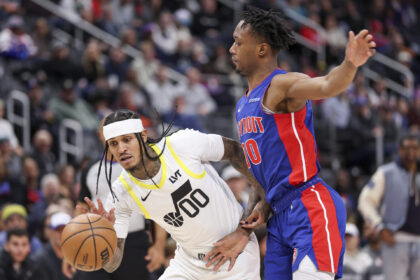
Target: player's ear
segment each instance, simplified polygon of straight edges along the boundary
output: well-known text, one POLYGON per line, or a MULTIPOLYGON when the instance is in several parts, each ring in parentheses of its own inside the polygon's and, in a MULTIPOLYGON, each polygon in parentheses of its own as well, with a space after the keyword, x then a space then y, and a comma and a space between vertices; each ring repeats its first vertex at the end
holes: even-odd
POLYGON ((144 142, 146 143, 147 139, 147 129, 145 129, 141 132, 141 136, 144 142))
POLYGON ((267 43, 261 43, 257 45, 257 55, 260 57, 262 57, 266 55, 268 51, 268 47, 269 47, 267 43))

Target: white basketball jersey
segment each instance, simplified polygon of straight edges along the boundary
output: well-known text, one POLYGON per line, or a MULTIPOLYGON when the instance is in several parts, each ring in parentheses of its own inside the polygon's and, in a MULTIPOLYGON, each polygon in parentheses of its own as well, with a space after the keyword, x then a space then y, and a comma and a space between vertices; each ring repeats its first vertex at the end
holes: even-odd
MULTIPOLYGON (((122 170, 119 180, 115 182, 113 186, 118 199, 115 204, 115 214, 116 218, 115 227, 118 238, 125 238, 127 230, 128 218, 132 212, 142 212, 145 217, 154 221, 167 231, 183 248, 190 255, 200 258, 212 248, 214 243, 237 228, 242 214, 242 208, 227 185, 208 162, 209 160, 217 161, 222 158, 224 151, 222 136, 205 134, 192 130, 182 130, 167 138, 163 154, 160 158, 161 168, 159 172, 153 179, 156 185, 151 180, 143 181, 136 179, 128 171, 122 170)), ((152 147, 158 154, 163 149, 165 139, 152 147)))

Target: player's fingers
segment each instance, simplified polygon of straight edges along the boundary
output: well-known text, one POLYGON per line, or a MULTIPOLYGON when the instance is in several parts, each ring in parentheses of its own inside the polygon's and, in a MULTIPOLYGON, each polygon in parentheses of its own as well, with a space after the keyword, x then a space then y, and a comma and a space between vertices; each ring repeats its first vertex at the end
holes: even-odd
POLYGON ((373 48, 376 47, 376 42, 372 41, 370 42, 369 43, 369 48, 373 48))
POLYGON ((218 248, 215 248, 213 249, 208 253, 206 255, 203 259, 205 261, 206 261, 210 260, 213 256, 219 253, 219 252, 218 248))
POLYGON ((214 256, 206 265, 206 267, 212 266, 213 265, 218 262, 222 257, 223 259, 223 255, 222 254, 218 254, 214 256))
POLYGON ((370 34, 368 34, 368 36, 367 34, 365 38, 364 36, 364 40, 367 42, 371 41, 373 38, 374 37, 370 34))
POLYGON ((115 208, 112 208, 109 212, 108 216, 108 220, 112 221, 110 222, 115 222, 115 208))
POLYGON ((355 37, 355 35, 353 31, 349 31, 349 42, 353 42, 355 37))
POLYGON ((217 264, 213 269, 215 271, 216 271, 230 258, 223 256, 217 264))
POLYGON ((369 56, 373 56, 376 52, 376 49, 372 49, 370 50, 369 50, 368 54, 369 56))
POLYGON ((97 199, 98 205, 98 209, 100 212, 104 212, 105 210, 102 202, 100 198, 97 199))
POLYGON ((96 212, 97 210, 95 204, 87 197, 84 198, 85 202, 89 205, 89 209, 90 208, 92 212, 96 212))
POLYGON ((364 37, 368 34, 368 30, 366 29, 364 29, 360 31, 356 37, 358 38, 356 39, 362 38, 366 38, 364 37))
POLYGON ((236 261, 237 257, 231 257, 230 260, 230 264, 228 270, 228 271, 232 271, 231 270, 233 267, 236 261))

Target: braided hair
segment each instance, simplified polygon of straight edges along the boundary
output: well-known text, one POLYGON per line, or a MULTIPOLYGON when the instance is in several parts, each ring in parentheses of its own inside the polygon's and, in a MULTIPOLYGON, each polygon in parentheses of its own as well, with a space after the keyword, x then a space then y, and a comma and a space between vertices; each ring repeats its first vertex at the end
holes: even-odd
MULTIPOLYGON (((156 139, 148 137, 146 143, 141 136, 141 133, 134 133, 139 143, 140 147, 142 147, 147 157, 152 160, 156 160, 160 158, 164 151, 166 146, 166 140, 161 152, 155 156, 151 155, 146 147, 146 144, 155 144, 161 141, 164 137, 168 136, 170 130, 173 124, 173 120, 165 130, 162 122, 161 122, 163 131, 161 136, 156 139)), ((118 199, 112 189, 112 184, 111 180, 112 172, 112 164, 111 164, 108 171, 107 165, 107 161, 109 150, 109 146, 107 141, 105 141, 105 145, 100 162, 98 172, 96 186, 96 192, 98 192, 98 188, 99 178, 103 162, 104 162, 105 176, 108 186, 113 198, 113 200, 118 199)), ((114 112, 109 115, 104 119, 103 126, 116 122, 131 119, 140 119, 140 115, 137 113, 126 109, 122 109, 114 112)), ((157 186, 153 179, 149 174, 146 168, 143 155, 141 157, 143 167, 147 176, 151 179, 153 183, 157 186)), ((111 162, 115 159, 111 153, 111 162)))
POLYGON ((280 11, 269 10, 267 11, 256 7, 248 6, 247 10, 243 11, 240 18, 243 20, 242 28, 247 27, 245 26, 250 25, 252 31, 263 38, 271 47, 275 52, 277 52, 283 49, 288 49, 292 45, 296 43, 296 41, 291 29, 288 27, 282 14, 280 11))

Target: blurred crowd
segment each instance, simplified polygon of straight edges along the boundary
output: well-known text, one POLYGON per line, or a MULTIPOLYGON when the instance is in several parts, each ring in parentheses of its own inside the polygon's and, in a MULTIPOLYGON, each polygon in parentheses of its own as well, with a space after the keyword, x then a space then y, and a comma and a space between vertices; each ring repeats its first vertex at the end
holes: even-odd
MULTIPOLYGON (((0 247, 9 242, 4 232, 21 228, 12 234, 20 241, 26 238, 26 254, 35 254, 37 250, 57 253, 57 239, 53 230, 66 223, 67 215, 72 216, 79 197, 81 174, 88 163, 99 159, 102 149, 97 133, 101 119, 116 108, 126 108, 140 113, 151 135, 158 134, 162 123, 174 122, 176 128, 191 128, 206 132, 212 132, 236 138, 233 117, 235 102, 238 98, 237 83, 244 80, 234 71, 229 52, 237 12, 220 0, 52 0, 73 21, 84 20, 121 40, 120 46, 112 46, 81 30, 76 26, 29 0, 1 0, 0 5, 0 208, 3 207, 0 240, 0 247), (83 159, 68 158, 65 164, 60 163, 60 144, 57 139, 63 119, 73 119, 81 124, 83 131, 83 159), (13 126, 6 117, 7 105, 14 89, 25 93, 30 102, 30 150, 23 148, 22 131, 13 126), (142 55, 134 57, 126 50, 130 47, 140 50, 142 55), (52 219, 58 212, 59 218, 52 219)), ((280 53, 279 66, 284 70, 302 72, 312 77, 325 74, 343 59, 349 29, 357 32, 366 27, 371 31, 377 44, 377 51, 410 68, 414 75, 414 87, 412 92, 397 93, 387 87, 386 78, 406 86, 409 82, 406 76, 372 61, 370 67, 381 74, 377 80, 370 80, 360 70, 349 88, 336 97, 313 103, 319 157, 323 170, 321 176, 343 196, 349 212, 349 236, 357 236, 359 241, 348 244, 358 250, 363 245, 373 242, 357 209, 357 200, 362 189, 376 169, 378 152, 386 162, 394 160, 398 152, 397 140, 403 133, 420 133, 420 33, 416 30, 420 22, 420 2, 413 0, 358 0, 350 1, 328 0, 242 0, 240 4, 249 4, 267 9, 278 9, 286 7, 322 26, 326 32, 321 32, 291 20, 286 22, 300 35, 313 45, 326 47, 326 60, 320 62, 315 53, 300 44, 280 53)), ((243 206, 247 200, 247 182, 229 166, 216 166, 243 206)), ((264 251, 264 228, 258 232, 263 257, 264 251)), ((368 268, 357 272, 363 276, 368 268)), ((375 262, 373 256, 365 256, 375 262)))

